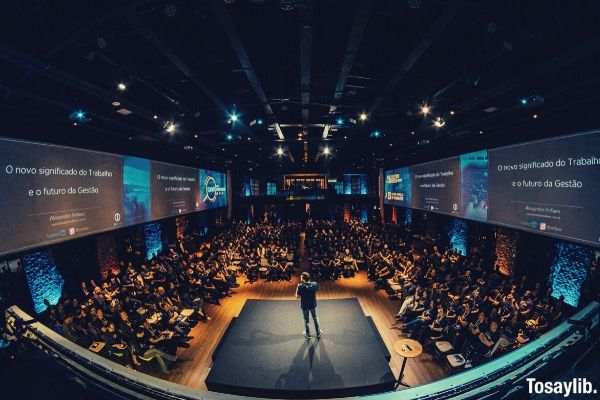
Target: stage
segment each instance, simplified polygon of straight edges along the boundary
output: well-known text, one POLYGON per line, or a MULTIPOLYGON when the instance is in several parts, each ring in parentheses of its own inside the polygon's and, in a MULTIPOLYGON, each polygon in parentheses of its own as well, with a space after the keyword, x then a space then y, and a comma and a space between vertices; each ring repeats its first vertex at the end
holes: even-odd
POLYGON ((212 391, 250 396, 278 398, 331 397, 349 396, 376 393, 393 389, 395 380, 389 365, 390 354, 370 318, 365 316, 358 301, 354 299, 319 300, 318 311, 321 327, 324 333, 320 340, 313 338, 307 341, 303 335, 303 321, 298 302, 291 300, 247 300, 238 318, 233 319, 213 355, 213 364, 206 381, 207 388, 212 391))

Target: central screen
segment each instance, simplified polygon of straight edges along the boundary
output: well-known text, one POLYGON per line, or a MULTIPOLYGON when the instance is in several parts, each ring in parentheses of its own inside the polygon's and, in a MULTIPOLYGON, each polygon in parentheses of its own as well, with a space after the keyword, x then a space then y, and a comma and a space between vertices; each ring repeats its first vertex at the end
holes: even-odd
POLYGON ((221 172, 203 170, 137 158, 36 143, 0 138, 0 188, 0 204, 3 222, 0 226, 0 255, 121 227, 211 208, 227 206, 226 175, 221 172))
POLYGON ((512 227, 596 246, 600 246, 600 214, 597 210, 597 198, 600 191, 600 132, 595 131, 573 135, 464 154, 456 157, 413 166, 385 171, 384 202, 388 204, 426 210, 512 227))

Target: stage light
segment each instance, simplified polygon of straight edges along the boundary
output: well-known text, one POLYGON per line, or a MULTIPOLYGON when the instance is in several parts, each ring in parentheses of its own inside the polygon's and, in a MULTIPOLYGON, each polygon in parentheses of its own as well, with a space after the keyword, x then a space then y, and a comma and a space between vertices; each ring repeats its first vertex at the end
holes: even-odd
POLYGON ((239 116, 234 112, 232 112, 229 116, 229 121, 227 122, 231 123, 229 124, 237 122, 239 120, 239 116))
POLYGON ((281 157, 282 155, 283 157, 284 151, 282 147, 278 147, 276 151, 276 154, 281 157))
POLYGON ((153 119, 155 120, 158 119, 158 115, 153 115, 153 119))
POLYGON ((538 114, 533 114, 532 118, 535 119, 539 118, 538 117, 538 114))
POLYGON ((368 118, 368 114, 364 112, 363 112, 359 114, 359 120, 363 122, 365 122, 368 118))
POLYGON ((127 85, 123 82, 119 82, 117 86, 117 89, 120 91, 125 91, 127 89, 127 85))
POLYGON ((168 121, 164 126, 165 131, 170 134, 175 134, 177 130, 177 126, 174 122, 170 121, 168 121))
POLYGON ((452 116, 456 114, 455 113, 452 109, 450 112, 450 116, 451 114, 452 116))
POLYGON ((336 123, 338 125, 343 125, 344 123, 344 119, 340 117, 341 118, 337 118, 336 123))
POLYGON ((526 98, 522 98, 520 101, 521 104, 523 105, 527 105, 528 101, 526 98))
POLYGON ((112 106, 117 107, 118 107, 122 104, 118 101, 113 101, 112 104, 112 106))
POLYGON ((194 134, 194 138, 198 139, 197 138, 199 137, 198 134, 194 134))
POLYGON ((331 152, 330 148, 327 146, 326 145, 323 149, 323 154, 325 155, 329 155, 331 152))
POLYGON ((70 120, 74 122, 80 123, 84 123, 89 121, 87 114, 84 110, 79 109, 72 112, 69 116, 70 120))
POLYGON ((343 137, 345 141, 346 140, 349 138, 346 136, 343 137))
POLYGON ((430 114, 431 112, 431 106, 430 106, 427 104, 422 104, 420 108, 420 113, 424 116, 426 116, 430 114))
POLYGON ((485 134, 484 133, 484 131, 480 130, 479 133, 481 135, 485 134))
POLYGON ((370 135, 370 137, 375 138, 380 138, 382 135, 380 131, 378 130, 373 131, 370 135))
POLYGON ((233 140, 233 135, 231 133, 227 133, 229 134, 226 134, 226 140, 231 141, 233 140))
POLYGON ((411 135, 415 135, 415 131, 411 131, 411 135))
POLYGON ((442 128, 446 123, 447 122, 440 117, 437 117, 433 122, 433 126, 436 128, 442 128))
POLYGON ((257 118, 257 123, 258 125, 262 125, 263 124, 263 120, 259 118, 258 120, 257 118))

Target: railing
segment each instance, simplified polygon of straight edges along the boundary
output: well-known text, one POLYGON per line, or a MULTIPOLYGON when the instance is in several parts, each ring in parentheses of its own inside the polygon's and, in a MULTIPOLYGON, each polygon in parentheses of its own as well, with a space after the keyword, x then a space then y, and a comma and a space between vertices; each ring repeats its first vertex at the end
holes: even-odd
MULTIPOLYGON (((390 392, 369 396, 370 400, 443 399, 507 399, 516 395, 525 388, 525 379, 529 377, 539 377, 547 370, 557 366, 560 360, 573 354, 588 341, 590 330, 599 328, 600 320, 600 304, 594 301, 571 318, 532 342, 509 353, 480 366, 431 383, 397 392, 390 392)), ((123 366, 98 355, 68 340, 35 320, 17 306, 12 306, 6 312, 7 329, 20 340, 27 341, 54 358, 58 363, 86 382, 121 398, 134 399, 168 399, 241 400, 241 397, 194 389, 150 376, 123 366)))

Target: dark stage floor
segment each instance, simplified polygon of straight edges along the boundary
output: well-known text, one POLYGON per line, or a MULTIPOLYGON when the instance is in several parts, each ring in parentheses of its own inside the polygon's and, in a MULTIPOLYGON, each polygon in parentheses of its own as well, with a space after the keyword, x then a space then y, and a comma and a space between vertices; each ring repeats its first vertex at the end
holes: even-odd
POLYGON ((306 340, 303 335, 303 323, 298 301, 280 300, 248 300, 238 318, 234 319, 214 353, 214 363, 206 380, 207 389, 214 391, 252 396, 287 398, 349 396, 392 390, 395 380, 389 365, 389 354, 375 326, 364 314, 357 299, 319 300, 318 313, 323 333, 321 340, 306 340))

